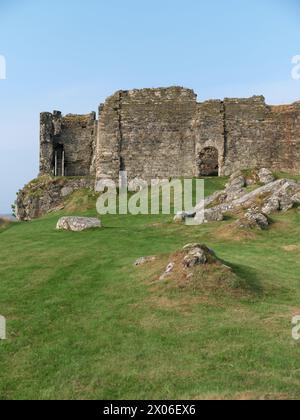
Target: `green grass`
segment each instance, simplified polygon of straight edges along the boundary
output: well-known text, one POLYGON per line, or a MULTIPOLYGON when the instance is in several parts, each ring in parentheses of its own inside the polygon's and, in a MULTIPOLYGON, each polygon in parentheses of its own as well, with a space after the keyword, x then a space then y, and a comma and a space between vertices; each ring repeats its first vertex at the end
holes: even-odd
MULTIPOLYGON (((172 224, 170 216, 103 216, 104 230, 77 233, 57 232, 54 225, 63 212, 28 223, 13 224, 0 232, 0 313, 7 318, 8 340, 0 342, 0 399, 145 399, 248 398, 300 398, 300 344, 291 339, 291 318, 300 313, 300 212, 296 209, 283 216, 276 216, 271 231, 258 233, 251 240, 219 235, 225 225, 219 223, 193 227, 172 224), (168 255, 190 242, 207 243, 251 289, 251 295, 224 294, 169 288, 155 280, 168 261, 168 255), (132 267, 136 258, 147 255, 161 255, 161 263, 139 268, 132 267)), ((226 179, 213 178, 207 181, 207 194, 222 187, 226 179)), ((96 215, 92 207, 84 207, 83 214, 96 215)))
POLYGON ((293 175, 283 172, 276 172, 275 175, 276 178, 280 179, 284 178, 296 180, 296 181, 300 181, 300 175, 293 175))

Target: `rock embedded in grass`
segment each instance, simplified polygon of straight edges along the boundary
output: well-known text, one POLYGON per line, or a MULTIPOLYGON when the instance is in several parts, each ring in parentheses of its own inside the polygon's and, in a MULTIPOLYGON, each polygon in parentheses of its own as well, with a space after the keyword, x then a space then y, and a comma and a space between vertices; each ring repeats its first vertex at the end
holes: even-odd
POLYGON ((174 222, 178 224, 184 223, 188 218, 194 218, 196 215, 196 211, 188 212, 182 211, 177 213, 174 218, 174 222))
POLYGON ((249 209, 242 218, 237 221, 236 224, 238 228, 247 229, 256 229, 265 230, 269 228, 269 221, 266 215, 260 212, 259 209, 249 209))
POLYGON ((137 266, 141 266, 154 261, 156 260, 156 256, 146 256, 148 257, 143 257, 139 258, 134 262, 134 266, 139 267, 137 266))
POLYGON ((208 209, 204 211, 204 219, 205 223, 216 222, 220 222, 224 220, 224 214, 220 210, 216 208, 217 209, 211 208, 213 209, 208 209))
POLYGON ((212 263, 217 261, 214 251, 210 250, 206 245, 196 244, 192 244, 190 245, 186 245, 183 249, 183 251, 187 253, 184 258, 183 261, 183 265, 185 268, 189 268, 193 267, 197 265, 202 265, 212 263))
POLYGON ((185 219, 184 214, 183 212, 179 212, 181 213, 177 213, 174 218, 173 221, 178 224, 184 223, 185 219))
POLYGON ((179 252, 172 257, 173 261, 168 264, 164 273, 160 276, 160 280, 163 281, 170 277, 174 273, 175 275, 181 272, 190 277, 190 273, 186 274, 190 268, 191 269, 197 266, 213 264, 220 263, 215 254, 212 250, 205 245, 197 244, 188 244, 183 247, 182 251, 179 252))
POLYGON ((76 232, 80 232, 85 230, 94 229, 98 229, 102 227, 101 221, 99 219, 95 218, 81 217, 73 216, 71 217, 64 217, 60 218, 57 224, 56 229, 59 230, 71 231, 76 232))
POLYGON ((160 281, 164 281, 173 271, 174 270, 175 264, 174 262, 170 262, 166 268, 165 272, 160 277, 160 281))

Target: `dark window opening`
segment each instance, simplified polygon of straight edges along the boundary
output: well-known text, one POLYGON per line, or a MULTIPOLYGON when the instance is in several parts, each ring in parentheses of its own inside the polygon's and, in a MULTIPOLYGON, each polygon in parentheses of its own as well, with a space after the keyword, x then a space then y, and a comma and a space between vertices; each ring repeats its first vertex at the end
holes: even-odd
POLYGON ((123 171, 123 173, 126 169, 125 165, 125 161, 123 157, 121 157, 120 160, 120 171, 123 171))

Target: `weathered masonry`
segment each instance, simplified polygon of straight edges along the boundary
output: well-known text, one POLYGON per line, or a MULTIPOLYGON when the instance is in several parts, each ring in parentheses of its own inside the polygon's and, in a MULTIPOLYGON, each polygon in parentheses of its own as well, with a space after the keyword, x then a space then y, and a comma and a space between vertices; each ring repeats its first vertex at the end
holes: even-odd
POLYGON ((198 104, 196 95, 192 90, 176 87, 167 88, 121 91, 108 98, 105 103, 99 107, 99 120, 96 119, 96 113, 81 116, 75 115, 62 116, 60 112, 41 113, 41 130, 40 175, 49 174, 59 176, 83 176, 90 175, 99 179, 105 177, 117 179, 120 170, 127 170, 129 179, 139 178, 146 179, 180 177, 197 177, 215 175, 228 175, 239 169, 268 167, 273 170, 300 174, 300 102, 282 106, 267 106, 263 96, 257 96, 247 99, 229 99, 208 101, 198 104))
POLYGON ((95 140, 97 136, 97 126, 96 113, 92 113, 88 115, 68 115, 63 117, 59 111, 54 111, 53 114, 49 113, 42 113, 40 119, 40 175, 46 174, 58 176, 87 176, 94 172, 93 165, 95 153, 95 140))

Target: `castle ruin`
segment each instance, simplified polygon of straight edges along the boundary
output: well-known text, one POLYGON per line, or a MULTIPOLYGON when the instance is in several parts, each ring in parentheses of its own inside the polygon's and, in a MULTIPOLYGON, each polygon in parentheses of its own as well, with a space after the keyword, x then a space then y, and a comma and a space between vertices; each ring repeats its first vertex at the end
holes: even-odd
POLYGON ((248 99, 236 99, 214 100, 198 103, 196 94, 191 90, 178 87, 120 91, 111 96, 99 108, 98 120, 95 112, 87 115, 70 115, 64 116, 59 112, 41 114, 40 143, 40 175, 69 176, 90 176, 100 179, 106 177, 118 180, 119 170, 126 170, 130 179, 139 178, 147 180, 158 178, 198 177, 214 175, 229 175, 238 170, 243 169, 268 167, 273 170, 295 174, 300 174, 300 101, 291 105, 277 106, 266 105, 264 97, 258 95, 248 99))

